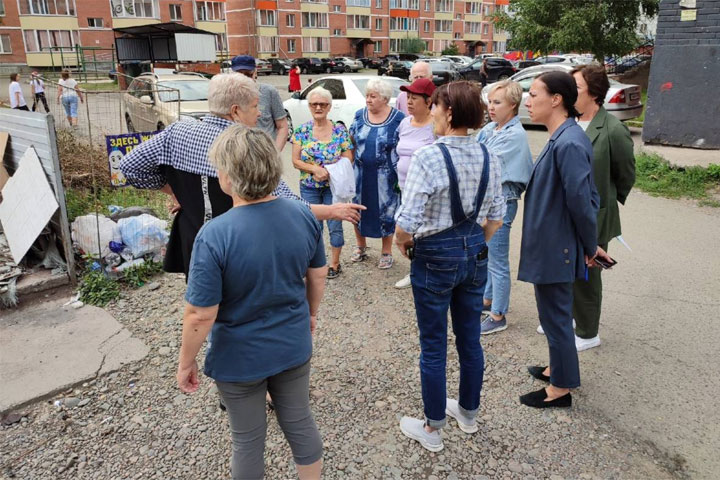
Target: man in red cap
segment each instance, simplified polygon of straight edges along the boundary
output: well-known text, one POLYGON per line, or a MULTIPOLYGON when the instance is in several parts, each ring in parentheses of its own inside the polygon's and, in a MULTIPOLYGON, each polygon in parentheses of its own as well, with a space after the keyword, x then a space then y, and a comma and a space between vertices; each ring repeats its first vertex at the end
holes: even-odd
MULTIPOLYGON (((432 80, 433 76, 431 68, 429 63, 422 61, 416 61, 411 68, 409 80, 411 83, 422 78, 432 80)), ((407 115, 409 115, 407 97, 407 93, 401 92, 396 99, 396 104, 395 108, 407 115)))

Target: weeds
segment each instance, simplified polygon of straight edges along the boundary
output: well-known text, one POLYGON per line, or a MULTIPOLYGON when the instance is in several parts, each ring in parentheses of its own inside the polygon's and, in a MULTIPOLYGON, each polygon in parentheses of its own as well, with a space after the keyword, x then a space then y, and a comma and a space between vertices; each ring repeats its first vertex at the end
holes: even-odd
POLYGON ((98 213, 105 215, 109 213, 107 209, 108 205, 117 205, 122 207, 141 206, 150 207, 158 218, 166 220, 170 219, 166 204, 168 196, 158 191, 136 189, 132 187, 115 188, 109 187, 95 189, 89 188, 68 188, 65 193, 69 220, 71 223, 76 217, 95 212, 97 208, 98 213))
POLYGON ((151 260, 150 260, 140 265, 129 268, 123 272, 123 282, 134 288, 142 287, 145 284, 154 276, 162 272, 162 264, 151 260))
POLYGON ((119 298, 120 292, 118 283, 109 278, 101 270, 87 270, 82 277, 79 289, 79 300, 87 304, 103 307, 110 302, 119 298))
POLYGON ((718 201, 709 197, 708 190, 720 188, 720 165, 712 164, 707 168, 697 167, 673 167, 665 159, 655 154, 640 153, 636 157, 636 186, 642 190, 655 195, 659 195, 671 198, 677 198, 686 197, 700 200, 704 204, 710 206, 720 206, 718 201))

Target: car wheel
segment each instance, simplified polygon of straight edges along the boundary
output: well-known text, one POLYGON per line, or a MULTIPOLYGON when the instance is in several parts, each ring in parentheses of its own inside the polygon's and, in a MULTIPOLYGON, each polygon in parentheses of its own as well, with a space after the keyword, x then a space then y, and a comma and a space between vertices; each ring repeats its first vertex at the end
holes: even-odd
POLYGON ((133 133, 136 131, 132 122, 130 118, 129 114, 126 113, 125 117, 127 129, 129 133, 133 133))
POLYGON ((281 74, 279 75, 285 76, 287 72, 286 71, 285 69, 281 69, 279 73, 281 74))
POLYGON ((301 73, 306 74, 308 73, 307 68, 302 68, 301 71, 301 73))
POLYGON ((287 116, 288 130, 288 142, 292 141, 293 129, 292 118, 287 110, 285 110, 287 116))
POLYGON ((331 67, 327 67, 325 71, 326 71, 327 74, 331 74, 332 73, 332 69, 331 67))
POLYGON ((165 129, 165 126, 163 122, 158 122, 157 127, 157 131, 161 131, 165 129))
POLYGON ((498 77, 498 81, 503 81, 508 79, 509 77, 508 75, 504 74, 503 74, 498 77))
POLYGON ((349 73, 351 72, 351 68, 348 66, 346 66, 344 70, 346 72, 344 73, 349 73))

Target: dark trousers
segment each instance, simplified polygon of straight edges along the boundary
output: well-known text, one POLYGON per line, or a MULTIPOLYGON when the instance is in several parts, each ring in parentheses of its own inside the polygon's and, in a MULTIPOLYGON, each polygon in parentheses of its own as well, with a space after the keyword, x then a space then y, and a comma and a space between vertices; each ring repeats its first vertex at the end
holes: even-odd
MULTIPOLYGON (((588 281, 578 280, 574 283, 573 292, 573 317, 576 322, 576 335, 581 338, 588 339, 592 338, 598 335, 602 303, 602 287, 601 268, 588 268, 588 281)), ((600 245, 603 250, 607 251, 608 244, 600 245)))
POLYGON ((572 325, 573 283, 558 283, 556 284, 535 284, 535 294, 540 323, 545 333, 548 342, 551 374, 550 383, 554 386, 560 388, 574 388, 580 386, 579 364, 572 325))
POLYGON ((32 111, 34 112, 38 106, 41 101, 45 109, 46 113, 49 113, 49 109, 46 97, 44 92, 39 92, 41 93, 35 93, 34 96, 34 103, 33 101, 32 111))

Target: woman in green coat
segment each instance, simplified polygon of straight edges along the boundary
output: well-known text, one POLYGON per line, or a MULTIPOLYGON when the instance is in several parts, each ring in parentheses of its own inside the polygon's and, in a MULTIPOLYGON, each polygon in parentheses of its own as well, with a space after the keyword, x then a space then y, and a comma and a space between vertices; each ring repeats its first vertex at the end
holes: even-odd
MULTIPOLYGON (((574 69, 572 73, 578 88, 578 97, 575 106, 581 114, 578 123, 585 131, 593 146, 593 165, 594 181, 600 197, 600 207, 597 220, 598 244, 603 250, 607 251, 609 240, 621 234, 621 228, 618 202, 623 205, 635 181, 635 162, 632 139, 628 128, 619 120, 605 110, 602 106, 610 85, 607 75, 603 67, 599 65, 584 65, 574 69)), ((574 283, 573 315, 576 322, 575 340, 578 352, 601 345, 598 333, 602 299, 601 268, 589 269, 588 281, 579 280, 574 283)))

